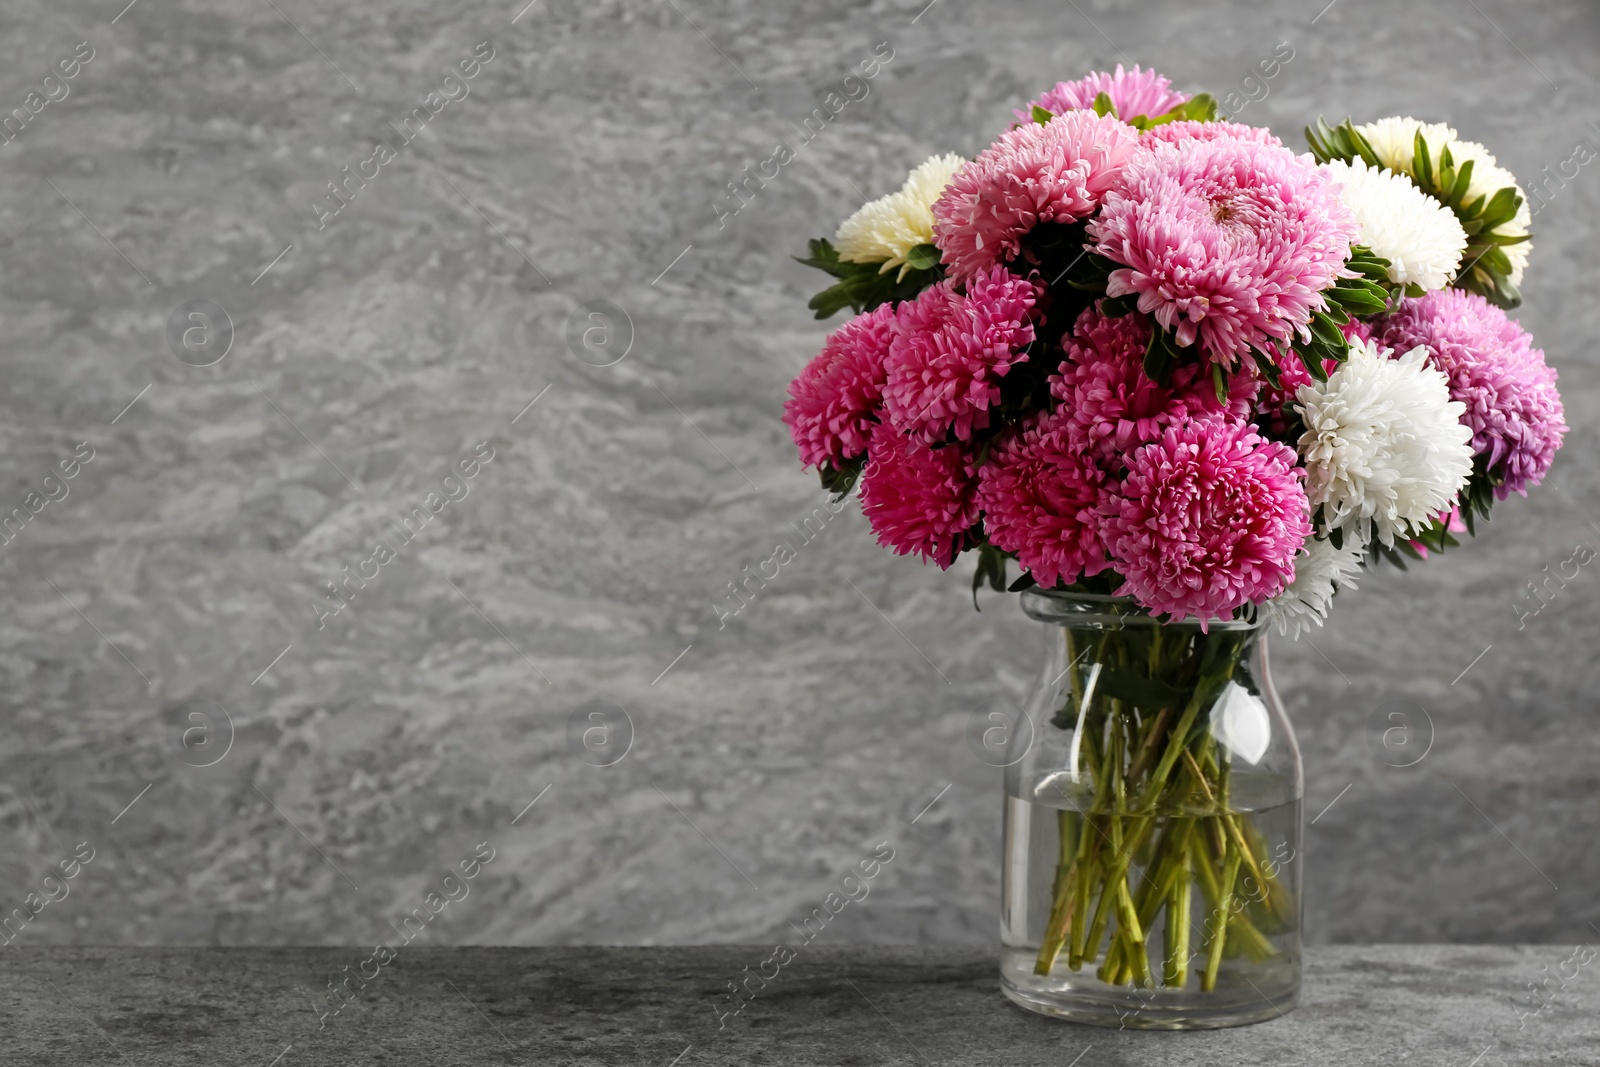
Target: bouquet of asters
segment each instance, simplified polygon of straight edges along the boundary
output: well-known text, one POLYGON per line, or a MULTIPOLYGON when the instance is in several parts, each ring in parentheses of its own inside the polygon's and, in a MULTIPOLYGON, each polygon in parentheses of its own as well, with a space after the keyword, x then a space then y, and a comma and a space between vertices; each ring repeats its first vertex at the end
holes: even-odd
MULTIPOLYGON (((1446 126, 1400 117, 1308 127, 1309 152, 1296 152, 1267 129, 1226 121, 1209 95, 1184 95, 1155 72, 1117 68, 1047 90, 973 160, 939 154, 915 167, 899 190, 863 206, 801 260, 835 279, 810 302, 818 317, 854 310, 790 386, 784 417, 802 458, 835 494, 856 489, 879 542, 947 569, 966 550, 978 554, 972 588, 1066 590, 1123 599, 1164 624, 1192 623, 1169 640, 1109 629, 1098 640, 1099 688, 1073 671, 1059 718, 1093 727, 1084 757, 1116 809, 1097 834, 1063 832, 1058 904, 1038 960, 1044 974, 1065 945, 1074 963, 1101 958, 1103 978, 1151 981, 1139 923, 1187 871, 1214 905, 1241 866, 1267 882, 1259 923, 1270 923, 1277 901, 1258 839, 1225 805, 1227 779, 1204 724, 1215 695, 1242 672, 1239 629, 1216 624, 1258 617, 1293 635, 1324 620, 1334 594, 1381 558, 1400 564, 1454 546, 1497 502, 1542 480, 1566 429, 1554 371, 1505 309, 1514 308, 1531 247, 1529 206, 1514 177, 1483 147, 1446 126), (1164 844, 1151 813, 1201 797, 1223 806, 1203 849, 1164 844), (1132 883, 1128 856, 1138 853, 1146 884, 1132 883)), ((1219 955, 1226 919, 1212 930, 1219 955)))

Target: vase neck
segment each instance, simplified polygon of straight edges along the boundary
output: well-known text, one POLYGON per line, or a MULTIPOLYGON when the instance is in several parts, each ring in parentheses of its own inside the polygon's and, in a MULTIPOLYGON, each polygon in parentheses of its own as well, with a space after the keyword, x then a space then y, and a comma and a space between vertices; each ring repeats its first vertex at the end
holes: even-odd
POLYGON ((1252 612, 1239 619, 1185 620, 1177 622, 1166 622, 1156 617, 1130 597, 1055 590, 1042 590, 1035 588, 1021 593, 1021 606, 1025 614, 1034 620, 1062 626, 1101 629, 1146 628, 1158 627, 1171 631, 1239 632, 1264 630, 1267 622, 1252 612))

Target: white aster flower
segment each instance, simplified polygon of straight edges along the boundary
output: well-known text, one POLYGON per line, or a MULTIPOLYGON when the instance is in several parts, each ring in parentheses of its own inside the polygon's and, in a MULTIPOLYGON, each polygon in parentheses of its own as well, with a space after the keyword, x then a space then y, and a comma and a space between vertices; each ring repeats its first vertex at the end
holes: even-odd
POLYGON ((1341 185, 1341 198, 1355 215, 1361 228, 1360 242, 1390 261, 1389 278, 1396 283, 1417 285, 1428 292, 1446 287, 1454 277, 1469 239, 1453 211, 1424 192, 1403 174, 1368 166, 1360 157, 1349 163, 1335 159, 1326 165, 1331 176, 1341 185))
POLYGON ((954 153, 932 156, 912 170, 900 190, 866 204, 843 222, 837 231, 835 242, 840 258, 849 262, 867 263, 882 262, 883 273, 898 265, 902 278, 909 268, 905 256, 915 246, 933 243, 933 206, 955 173, 966 161, 954 153))
MULTIPOLYGON (((1526 194, 1510 171, 1500 166, 1491 152, 1480 143, 1459 139, 1456 129, 1444 124, 1426 123, 1407 117, 1392 117, 1355 127, 1366 139, 1383 165, 1396 172, 1414 176, 1415 167, 1414 150, 1416 133, 1420 130, 1428 147, 1434 171, 1438 172, 1444 148, 1448 146, 1456 169, 1469 160, 1474 164, 1464 202, 1469 204, 1478 197, 1491 197, 1502 188, 1513 187, 1523 199, 1516 216, 1489 232, 1510 236, 1523 236, 1530 232, 1531 211, 1526 194)), ((1501 246, 1512 267, 1510 279, 1514 285, 1520 286, 1531 251, 1532 241, 1501 246)))
POLYGON ((1354 127, 1368 142, 1383 165, 1394 171, 1411 174, 1414 160, 1415 135, 1420 130, 1431 151, 1437 153, 1440 147, 1457 139, 1457 133, 1451 126, 1438 123, 1424 123, 1414 118, 1394 116, 1354 127))
MULTIPOLYGON (((1515 217, 1490 232, 1503 235, 1525 235, 1530 231, 1531 211, 1526 194, 1511 171, 1499 165, 1493 154, 1481 143, 1453 139, 1449 144, 1453 162, 1458 171, 1469 160, 1474 163, 1464 201, 1469 204, 1479 197, 1491 197, 1502 188, 1515 188, 1522 202, 1515 217)), ((1500 247, 1512 264, 1511 282, 1519 287, 1533 246, 1530 240, 1500 247)), ((1430 139, 1429 145, 1436 167, 1440 156, 1430 139)))
POLYGON ((1352 341, 1348 360, 1325 381, 1300 387, 1297 396, 1306 429, 1298 445, 1307 470, 1307 492, 1313 507, 1321 505, 1324 530, 1340 528, 1363 544, 1375 538, 1390 547, 1453 505, 1472 471, 1471 431, 1461 420, 1465 405, 1450 399, 1446 375, 1427 364, 1428 350, 1420 345, 1397 359, 1379 351, 1371 341, 1352 341))
POLYGON ((1353 587, 1361 568, 1366 548, 1352 537, 1345 537, 1342 548, 1336 548, 1326 539, 1310 537, 1294 560, 1295 578, 1284 591, 1259 607, 1266 620, 1276 626, 1279 633, 1297 638, 1313 626, 1322 626, 1337 588, 1353 587))

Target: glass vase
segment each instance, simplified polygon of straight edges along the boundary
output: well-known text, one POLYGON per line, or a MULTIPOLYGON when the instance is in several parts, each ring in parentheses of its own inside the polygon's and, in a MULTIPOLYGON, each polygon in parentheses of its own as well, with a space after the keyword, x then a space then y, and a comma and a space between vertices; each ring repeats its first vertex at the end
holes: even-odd
POLYGON ((1079 1022, 1125 1028, 1190 1029, 1238 1025, 1277 1017, 1297 1004, 1301 973, 1301 847, 1303 780, 1298 747, 1270 678, 1263 622, 1161 623, 1127 598, 1032 590, 1021 595, 1024 612, 1044 625, 1048 642, 1043 672, 1024 709, 1031 727, 1013 731, 1005 777, 1001 981, 1006 996, 1027 1009, 1079 1022))

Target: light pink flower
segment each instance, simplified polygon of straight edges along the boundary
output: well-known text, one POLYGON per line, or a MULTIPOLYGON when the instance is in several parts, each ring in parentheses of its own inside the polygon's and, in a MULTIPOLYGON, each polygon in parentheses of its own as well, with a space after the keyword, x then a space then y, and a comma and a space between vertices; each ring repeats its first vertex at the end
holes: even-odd
POLYGON ((1021 121, 1032 121, 1032 106, 1039 106, 1057 115, 1076 109, 1090 109, 1099 93, 1107 93, 1120 119, 1127 120, 1142 115, 1153 118, 1163 114, 1187 102, 1191 96, 1172 90, 1170 80, 1152 70, 1142 70, 1137 65, 1129 72, 1119 64, 1114 73, 1096 72, 1076 81, 1059 83, 1030 104, 1029 110, 1015 112, 1021 121))
POLYGON ((978 502, 984 513, 985 531, 991 545, 1016 554, 1023 568, 1044 588, 1076 581, 1080 574, 1094 575, 1109 566, 1100 536, 1101 521, 1097 513, 1106 479, 1102 470, 1080 449, 1071 444, 1061 412, 1037 414, 999 438, 981 471, 978 502))
POLYGON ((1135 313, 1112 319, 1093 306, 1080 314, 1070 337, 1063 340, 1067 359, 1049 380, 1050 392, 1057 398, 1073 445, 1105 460, 1159 438, 1166 426, 1210 417, 1247 421, 1259 382, 1248 368, 1229 376, 1227 403, 1219 402, 1208 366, 1192 363, 1173 368, 1165 385, 1153 381, 1143 370, 1143 356, 1151 334, 1148 319, 1135 313))
POLYGON ((881 405, 886 372, 884 362, 895 332, 895 310, 887 303, 847 322, 828 337, 822 350, 790 384, 783 416, 806 466, 819 466, 825 462, 835 466, 865 452, 876 413, 881 405))
POLYGON ((1114 118, 1097 116, 1091 111, 1073 111, 1040 125, 1032 122, 1013 128, 956 174, 932 209, 935 217, 934 238, 951 277, 959 281, 1018 254, 1023 236, 1041 222, 1072 222, 1092 214, 1139 142, 1137 131, 1114 118))
POLYGON ((1227 617, 1244 604, 1262 602, 1281 592, 1294 578, 1294 557, 1311 531, 1309 505, 1295 451, 1282 444, 1264 440, 1249 424, 1209 421, 1168 427, 1160 439, 1133 452, 1120 493, 1109 497, 1103 507, 1107 526, 1104 534, 1117 570, 1127 578, 1122 589, 1152 611, 1176 619, 1193 616, 1203 621, 1227 617))
POLYGON ((1445 289, 1404 301, 1381 325, 1381 342, 1399 354, 1421 344, 1430 350, 1429 362, 1448 376, 1451 398, 1465 404, 1464 422, 1473 430, 1473 452, 1487 457, 1488 468, 1505 479, 1496 491, 1499 499, 1539 483, 1547 472, 1567 430, 1562 402, 1556 387, 1557 374, 1521 327, 1482 297, 1463 290, 1445 289))
POLYGON ((1267 128, 1220 120, 1205 122, 1193 120, 1180 120, 1155 126, 1141 135, 1141 144, 1147 146, 1157 143, 1175 143, 1187 140, 1213 141, 1218 140, 1233 140, 1278 147, 1283 147, 1283 142, 1267 128))
POLYGON ((1000 399, 1000 381, 1016 363, 1027 361, 1026 349, 1036 336, 1031 318, 1040 287, 997 266, 977 275, 967 283, 965 295, 959 294, 948 280, 931 287, 898 309, 896 334, 886 357, 886 379, 883 391, 887 418, 898 430, 912 432, 930 443, 951 433, 964 442, 989 425, 989 408, 1000 399))
POLYGON ((1248 348, 1307 334, 1312 311, 1327 307, 1322 292, 1340 277, 1358 226, 1335 186, 1319 168, 1285 148, 1230 139, 1190 140, 1143 147, 1122 171, 1122 179, 1088 229, 1100 253, 1125 266, 1110 273, 1108 295, 1138 294, 1138 309, 1152 315, 1185 346, 1198 341, 1213 360, 1227 365, 1248 357, 1248 348))
POLYGON ((980 518, 975 498, 977 483, 970 458, 960 445, 933 447, 881 424, 873 429, 861 491, 864 512, 880 543, 900 555, 916 554, 947 570, 964 546, 966 532, 980 518))

